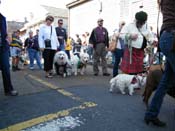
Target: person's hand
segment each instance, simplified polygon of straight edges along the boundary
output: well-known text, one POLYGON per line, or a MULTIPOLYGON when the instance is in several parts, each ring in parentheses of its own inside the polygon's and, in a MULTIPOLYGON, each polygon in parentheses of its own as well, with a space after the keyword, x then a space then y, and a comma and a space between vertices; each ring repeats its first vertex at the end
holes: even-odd
POLYGON ((115 33, 115 37, 118 38, 119 38, 120 33, 116 32, 118 33, 115 33))
POLYGON ((104 48, 107 50, 105 51, 110 51, 109 48, 109 47, 104 48))
POLYGON ((93 44, 89 43, 89 47, 93 47, 93 44))
POLYGON ((44 50, 44 48, 39 48, 41 49, 39 50, 43 52, 44 50))
POLYGON ((130 37, 132 40, 136 40, 138 38, 138 34, 131 34, 130 37))

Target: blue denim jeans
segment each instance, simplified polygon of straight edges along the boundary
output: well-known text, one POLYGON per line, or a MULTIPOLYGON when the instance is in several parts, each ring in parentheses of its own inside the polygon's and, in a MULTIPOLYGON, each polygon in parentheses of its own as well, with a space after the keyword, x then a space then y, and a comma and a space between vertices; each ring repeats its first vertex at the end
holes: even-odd
POLYGON ((65 47, 64 42, 62 45, 61 43, 58 49, 58 51, 65 51, 65 47))
POLYGON ((121 60, 121 59, 123 56, 123 51, 124 53, 123 49, 116 49, 113 53, 114 58, 115 60, 114 61, 113 72, 113 76, 114 78, 117 74, 118 75, 119 64, 121 60))
POLYGON ((28 52, 30 63, 30 67, 34 67, 34 59, 36 59, 37 64, 40 70, 41 68, 42 70, 42 67, 40 59, 39 51, 36 50, 31 48, 28 48, 28 52))
POLYGON ((149 108, 145 115, 146 118, 153 118, 157 117, 160 111, 161 106, 163 101, 163 99, 169 87, 168 88, 168 84, 172 81, 173 76, 175 76, 175 52, 173 51, 172 50, 174 36, 173 33, 164 31, 161 36, 160 39, 160 46, 161 50, 166 57, 167 62, 166 60, 165 70, 162 77, 161 81, 160 81, 157 89, 152 100, 149 108))
POLYGON ((2 71, 2 75, 4 88, 4 92, 7 93, 13 90, 13 87, 11 81, 10 71, 9 56, 9 51, 7 50, 3 50, 1 47, 0 49, 0 70, 2 71))

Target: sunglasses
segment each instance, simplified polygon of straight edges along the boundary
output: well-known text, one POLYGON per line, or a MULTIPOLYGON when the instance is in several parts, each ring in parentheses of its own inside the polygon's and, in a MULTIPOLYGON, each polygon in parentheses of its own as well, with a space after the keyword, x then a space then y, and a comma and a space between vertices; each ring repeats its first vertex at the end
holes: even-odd
POLYGON ((58 23, 62 25, 64 23, 58 23))
POLYGON ((46 19, 50 21, 53 22, 53 19, 51 18, 46 19))

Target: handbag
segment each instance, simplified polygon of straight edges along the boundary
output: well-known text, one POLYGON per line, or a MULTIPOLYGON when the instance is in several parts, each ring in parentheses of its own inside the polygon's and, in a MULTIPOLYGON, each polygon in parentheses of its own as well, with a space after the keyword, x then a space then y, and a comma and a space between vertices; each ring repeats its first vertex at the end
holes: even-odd
POLYGON ((147 46, 147 41, 144 35, 142 33, 143 39, 141 50, 142 48, 144 50, 147 46))
POLYGON ((117 37, 116 39, 115 32, 111 38, 110 43, 109 41, 109 46, 108 50, 112 52, 116 50, 118 39, 117 37))
POLYGON ((47 39, 43 42, 45 42, 45 48, 51 48, 51 40, 49 39, 47 39))
POLYGON ((50 34, 50 39, 46 39, 45 41, 44 39, 45 47, 46 48, 51 48, 51 40, 49 40, 51 39, 52 31, 52 25, 51 28, 51 33, 50 34))

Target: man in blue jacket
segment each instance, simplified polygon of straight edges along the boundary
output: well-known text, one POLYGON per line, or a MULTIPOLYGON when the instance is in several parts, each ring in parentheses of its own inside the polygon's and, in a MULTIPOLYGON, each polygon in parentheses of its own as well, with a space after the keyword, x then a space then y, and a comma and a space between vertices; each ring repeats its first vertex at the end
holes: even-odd
MULTIPOLYGON (((9 44, 7 40, 6 19, 0 12, 0 69, 2 73, 3 82, 5 95, 15 96, 18 95, 18 92, 14 90, 11 82, 10 72, 9 55, 9 44)), ((1 0, 0 0, 0 4, 1 2, 1 0)))
POLYGON ((58 27, 54 28, 56 29, 56 33, 58 38, 58 40, 60 44, 59 49, 57 50, 61 51, 59 50, 65 51, 65 45, 67 41, 67 34, 66 29, 62 27, 63 25, 63 19, 59 19, 58 22, 58 27))

